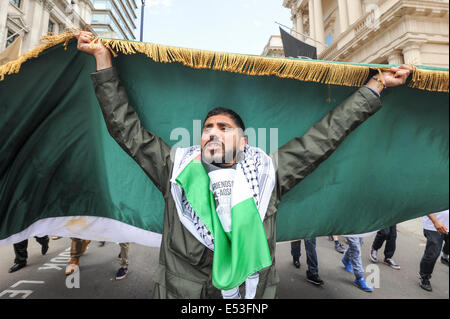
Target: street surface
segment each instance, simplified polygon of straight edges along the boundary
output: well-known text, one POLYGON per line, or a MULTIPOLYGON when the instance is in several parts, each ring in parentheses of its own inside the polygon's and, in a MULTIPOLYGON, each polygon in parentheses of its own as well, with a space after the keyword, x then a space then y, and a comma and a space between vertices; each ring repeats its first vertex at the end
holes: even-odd
MULTIPOLYGON (((88 249, 81 259, 81 269, 78 288, 67 288, 64 271, 69 258, 70 239, 50 240, 50 248, 45 256, 41 256, 40 247, 34 238, 29 240, 28 251, 29 255, 27 267, 9 275, 8 270, 13 264, 14 254, 12 245, 0 247, 0 299, 38 299, 47 298, 51 299, 104 298, 151 298, 153 285, 152 274, 158 262, 159 250, 131 243, 129 257, 130 263, 128 277, 119 281, 115 281, 115 274, 119 267, 118 255, 121 248, 115 243, 107 243, 102 247, 96 242, 91 242, 88 249)), ((366 293, 353 286, 354 276, 345 271, 341 262, 342 255, 335 251, 333 244, 327 237, 317 238, 317 251, 319 262, 319 275, 325 282, 324 286, 316 287, 306 281, 306 256, 302 242, 301 268, 297 269, 293 266, 289 243, 279 243, 277 247, 277 268, 280 279, 278 290, 279 298, 297 299, 449 299, 449 268, 438 260, 431 281, 433 292, 427 292, 420 288, 417 274, 421 257, 425 247, 425 239, 420 233, 420 225, 416 222, 412 227, 399 227, 396 252, 393 259, 401 266, 401 270, 392 269, 382 263, 372 264, 368 258, 369 251, 374 235, 366 238, 363 247, 363 264, 366 270, 366 279, 379 286, 373 293, 366 293)), ((69 285, 76 285, 75 278, 71 278, 69 285)), ((379 259, 383 257, 382 250, 378 253, 379 259)))

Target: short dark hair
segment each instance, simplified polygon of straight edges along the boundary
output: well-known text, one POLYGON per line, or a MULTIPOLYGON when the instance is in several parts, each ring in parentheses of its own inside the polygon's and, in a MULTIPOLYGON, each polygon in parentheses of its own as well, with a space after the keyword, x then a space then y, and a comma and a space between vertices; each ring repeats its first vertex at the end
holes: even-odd
POLYGON ((239 115, 231 109, 222 107, 215 107, 215 108, 209 111, 205 118, 204 122, 205 124, 208 118, 216 115, 225 114, 229 115, 233 120, 238 127, 242 129, 242 131, 245 131, 245 126, 243 121, 239 115))

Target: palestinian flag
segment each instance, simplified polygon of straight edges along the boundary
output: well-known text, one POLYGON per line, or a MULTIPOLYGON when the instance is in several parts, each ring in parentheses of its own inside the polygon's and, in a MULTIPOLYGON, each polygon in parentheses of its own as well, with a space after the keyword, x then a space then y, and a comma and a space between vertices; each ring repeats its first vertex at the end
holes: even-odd
MULTIPOLYGON (((146 245, 159 245, 163 221, 164 198, 148 177, 108 134, 89 74, 95 70, 95 63, 92 57, 77 50, 72 33, 45 38, 42 46, 0 67, 0 195, 0 245, 10 244, 35 235, 54 235, 121 242, 134 242, 146 245)), ((333 234, 351 234, 369 232, 433 212, 448 209, 449 187, 448 69, 417 66, 407 86, 388 89, 381 96, 383 108, 351 134, 327 160, 285 196, 279 206, 277 218, 277 241, 284 241, 333 234)), ((198 144, 198 123, 212 107, 221 106, 233 108, 258 135, 251 145, 263 148, 268 153, 295 137, 303 135, 308 129, 359 87, 365 84, 371 71, 376 72, 391 66, 252 56, 196 50, 121 40, 101 39, 117 56, 114 61, 131 102, 142 120, 142 124, 172 146, 176 145, 182 136, 190 136, 189 146, 198 144), (272 142, 269 134, 275 129, 277 136, 272 142), (176 128, 182 128, 183 135, 174 134, 176 128)), ((217 258, 228 252, 247 252, 245 247, 234 247, 233 238, 243 236, 238 230, 239 221, 230 233, 221 230, 209 196, 191 204, 205 206, 204 213, 218 239, 217 258)), ((242 276, 268 263, 263 254, 241 272, 242 276)), ((251 205, 245 196, 233 203, 233 216, 240 219, 240 207, 251 205)), ((256 223, 256 233, 260 234, 261 223, 256 223)), ((204 193, 210 189, 205 177, 204 193)), ((231 257, 231 268, 239 268, 231 257)), ((183 184, 189 192, 198 192, 183 184)), ((246 217, 257 219, 256 213, 246 217)))
POLYGON ((237 168, 235 174, 231 197, 231 225, 225 226, 223 221, 219 220, 219 214, 216 210, 216 205, 209 177, 201 161, 200 155, 189 163, 176 178, 177 184, 182 187, 189 203, 205 225, 212 233, 214 240, 213 275, 213 282, 214 286, 224 290, 231 289, 238 286, 254 273, 272 264, 268 245, 262 221, 248 184, 241 170, 237 168))

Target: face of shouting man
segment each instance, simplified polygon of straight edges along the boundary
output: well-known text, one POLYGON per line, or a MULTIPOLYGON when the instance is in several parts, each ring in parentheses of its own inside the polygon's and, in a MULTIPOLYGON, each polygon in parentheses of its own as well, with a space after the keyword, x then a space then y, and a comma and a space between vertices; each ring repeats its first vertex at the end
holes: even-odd
POLYGON ((237 160, 237 156, 239 152, 243 152, 246 145, 246 139, 243 132, 244 127, 242 121, 236 113, 237 118, 234 118, 233 114, 223 113, 215 114, 210 112, 205 121, 203 128, 201 141, 202 157, 203 161, 221 167, 228 167, 234 165, 237 160))

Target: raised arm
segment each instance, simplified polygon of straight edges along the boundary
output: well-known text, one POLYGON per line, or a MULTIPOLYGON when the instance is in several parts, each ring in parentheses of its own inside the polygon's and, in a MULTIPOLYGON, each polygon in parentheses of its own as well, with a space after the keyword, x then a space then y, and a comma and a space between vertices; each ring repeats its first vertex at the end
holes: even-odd
POLYGON ((381 108, 381 102, 379 96, 383 88, 397 86, 405 83, 408 76, 413 70, 410 66, 404 65, 400 67, 392 68, 390 72, 383 72, 383 78, 378 78, 379 75, 371 79, 365 86, 360 88, 338 106, 327 114, 323 119, 309 129, 304 136, 294 138, 284 145, 272 156, 277 167, 278 193, 280 198, 309 174, 321 163, 330 156, 348 135, 362 123, 381 108))
POLYGON ((81 32, 78 36, 78 50, 91 54, 95 57, 97 66, 97 72, 90 74, 94 84, 95 92, 101 108, 109 133, 115 140, 140 166, 161 192, 166 193, 172 166, 170 155, 171 148, 160 138, 143 127, 135 110, 130 106, 126 92, 120 81, 116 70, 112 65, 110 53, 100 41, 96 46, 92 47, 89 43, 93 40, 93 35, 88 32, 81 32))

